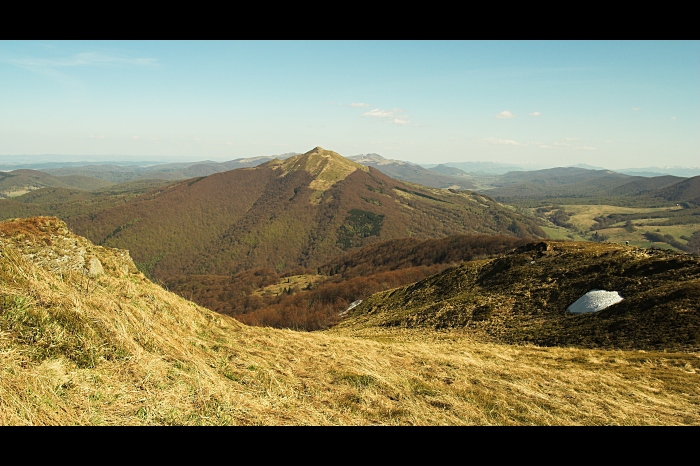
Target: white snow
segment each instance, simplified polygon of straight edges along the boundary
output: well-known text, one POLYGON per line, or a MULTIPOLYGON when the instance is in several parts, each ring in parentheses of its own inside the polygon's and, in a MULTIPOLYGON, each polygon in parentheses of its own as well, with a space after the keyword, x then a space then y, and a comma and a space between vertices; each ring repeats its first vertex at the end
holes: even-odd
POLYGON ((353 301, 348 307, 346 310, 346 311, 350 311, 351 310, 355 307, 362 303, 362 302, 361 298, 360 300, 353 301))
POLYGON ((567 308, 568 311, 574 314, 597 312, 606 308, 623 300, 617 291, 610 291, 594 289, 585 294, 567 308))

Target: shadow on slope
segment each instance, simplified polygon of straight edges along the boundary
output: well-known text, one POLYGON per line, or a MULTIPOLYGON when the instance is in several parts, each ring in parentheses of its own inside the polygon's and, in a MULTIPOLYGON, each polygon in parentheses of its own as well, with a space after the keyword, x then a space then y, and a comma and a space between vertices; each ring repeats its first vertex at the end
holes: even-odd
POLYGON ((408 286, 373 295, 350 313, 352 317, 339 325, 356 326, 462 328, 489 341, 512 344, 530 343, 543 346, 574 346, 596 348, 643 349, 699 351, 700 342, 700 260, 697 256, 661 250, 646 250, 614 244, 603 244, 547 241, 528 245, 497 259, 467 263, 408 286), (597 313, 571 315, 566 309, 584 294, 594 289, 617 291, 625 300, 597 313))

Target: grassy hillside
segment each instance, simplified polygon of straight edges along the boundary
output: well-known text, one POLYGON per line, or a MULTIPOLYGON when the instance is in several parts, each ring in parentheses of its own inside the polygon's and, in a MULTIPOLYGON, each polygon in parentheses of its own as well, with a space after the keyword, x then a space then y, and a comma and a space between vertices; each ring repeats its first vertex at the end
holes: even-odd
POLYGON ((482 342, 456 332, 365 329, 366 337, 353 337, 342 328, 334 332, 310 333, 249 327, 196 305, 158 287, 137 271, 127 252, 98 246, 67 231, 65 224, 52 217, 0 223, 0 425, 700 425, 700 359, 697 354, 665 352, 634 352, 500 345, 482 342))
POLYGON ((532 343, 543 346, 576 346, 580 347, 637 350, 700 350, 700 260, 699 256, 660 250, 648 250, 613 244, 548 241, 524 246, 498 259, 469 262, 408 286, 373 295, 351 311, 351 317, 338 325, 350 327, 458 328, 483 340, 511 344, 532 343), (620 292, 623 301, 596 313, 573 315, 566 311, 568 307, 586 293, 596 289, 620 292))

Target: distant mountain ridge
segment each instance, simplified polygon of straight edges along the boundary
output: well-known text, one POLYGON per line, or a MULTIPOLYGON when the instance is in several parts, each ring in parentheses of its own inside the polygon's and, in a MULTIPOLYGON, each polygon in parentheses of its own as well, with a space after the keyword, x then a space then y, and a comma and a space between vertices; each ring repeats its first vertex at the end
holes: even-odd
POLYGON ((520 171, 524 170, 522 166, 514 164, 499 163, 493 162, 475 161, 477 162, 445 162, 441 164, 422 164, 423 167, 432 169, 438 165, 457 168, 467 173, 482 175, 502 175, 511 171, 520 171))
POLYGON ((419 165, 404 161, 387 159, 375 153, 363 154, 348 157, 349 159, 361 164, 372 167, 393 178, 419 184, 430 187, 439 188, 473 189, 476 187, 470 177, 465 173, 464 176, 457 176, 453 173, 448 173, 427 169, 419 165))
POLYGON ((41 171, 26 169, 18 169, 11 172, 0 172, 0 198, 6 198, 16 196, 31 191, 48 187, 89 190, 109 187, 115 183, 91 177, 77 175, 61 176, 53 176, 41 171))
POLYGON ((71 228, 98 244, 130 250, 134 260, 157 277, 175 273, 224 274, 255 267, 270 267, 278 271, 298 266, 315 267, 346 250, 397 237, 439 238, 455 234, 503 234, 522 237, 545 237, 544 233, 533 220, 512 212, 488 197, 474 193, 448 191, 407 184, 327 150, 317 147, 309 152, 282 160, 273 160, 255 167, 237 169, 175 183, 148 193, 132 201, 101 211, 66 219, 71 228))
POLYGON ((667 175, 654 177, 631 176, 608 170, 593 170, 575 167, 563 167, 526 172, 524 171, 511 172, 501 176, 492 182, 493 188, 485 192, 504 203, 518 203, 524 201, 543 203, 550 201, 555 203, 598 202, 604 201, 627 202, 682 202, 689 201, 697 204, 698 199, 697 176, 689 179, 667 175))
POLYGON ((175 181, 201 176, 206 176, 238 168, 253 167, 276 158, 286 159, 298 153, 286 153, 275 156, 266 156, 242 158, 225 162, 208 161, 168 163, 159 163, 144 165, 131 164, 125 165, 90 163, 82 165, 75 163, 71 163, 67 166, 57 167, 55 163, 45 164, 39 164, 38 168, 48 164, 48 168, 41 168, 42 172, 56 176, 80 176, 96 178, 116 183, 121 183, 134 180, 157 179, 175 181))

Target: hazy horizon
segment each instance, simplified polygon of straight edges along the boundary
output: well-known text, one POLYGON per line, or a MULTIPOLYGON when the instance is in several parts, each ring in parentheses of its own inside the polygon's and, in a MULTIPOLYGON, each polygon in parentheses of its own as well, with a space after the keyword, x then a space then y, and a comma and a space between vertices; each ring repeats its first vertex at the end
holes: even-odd
POLYGON ((0 164, 8 158, 27 164, 42 157, 57 161, 117 161, 188 162, 209 160, 220 162, 238 159, 307 151, 318 145, 346 156, 370 153, 418 164, 490 162, 531 167, 551 167, 583 164, 610 169, 661 167, 697 167, 700 120, 700 41, 0 41, 0 164))

